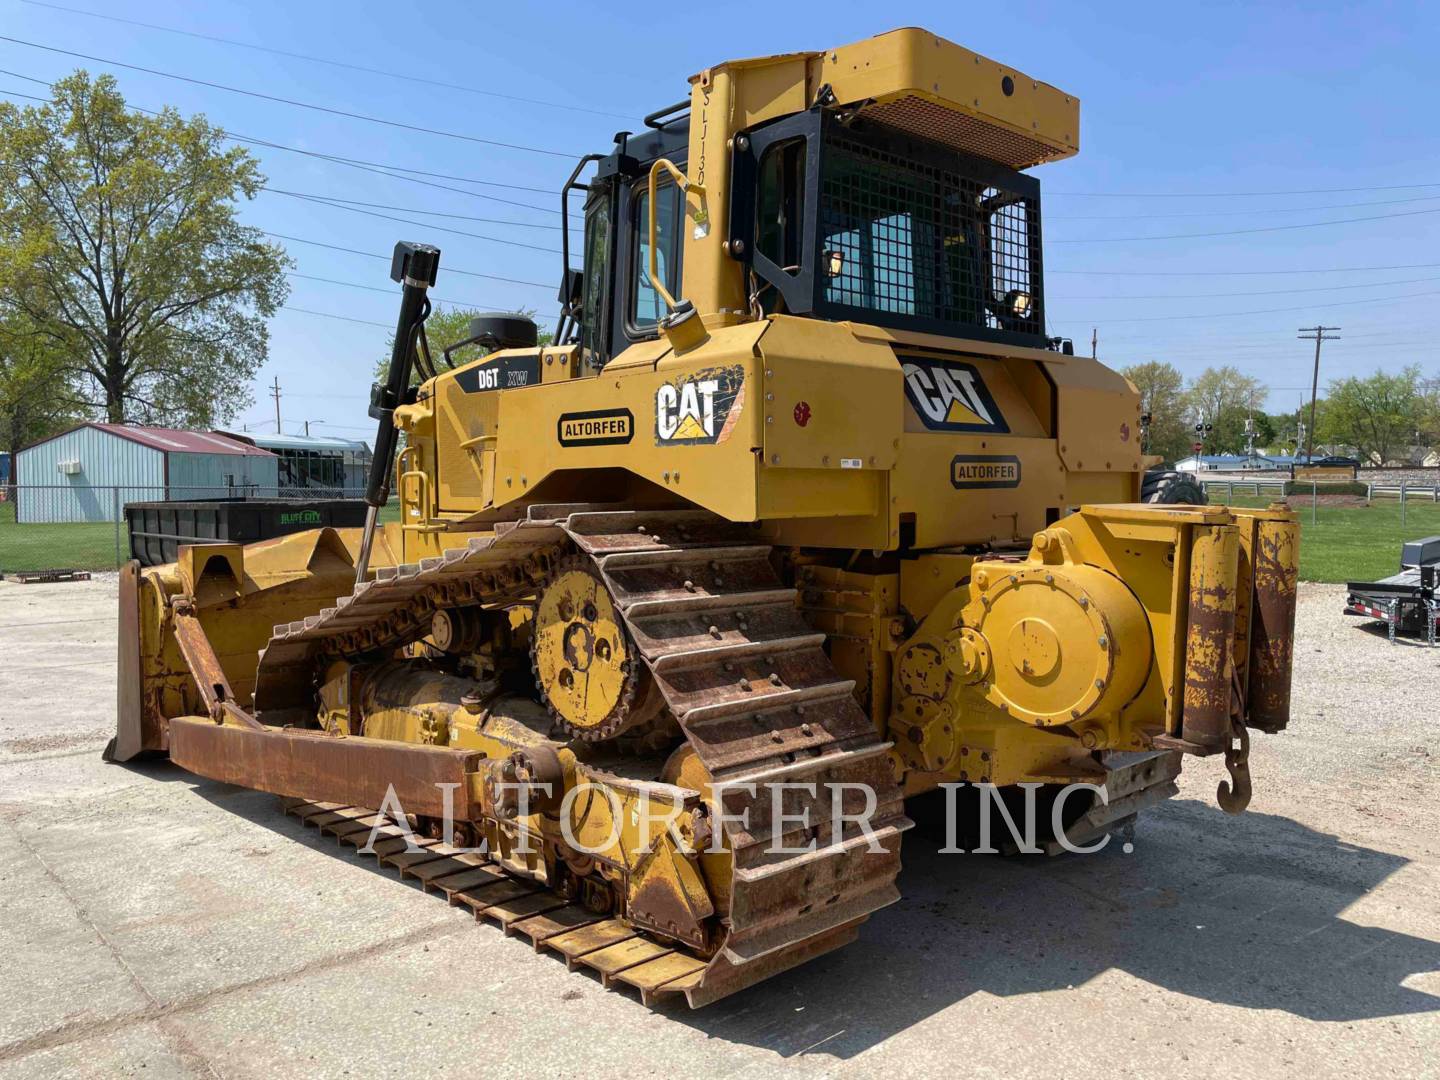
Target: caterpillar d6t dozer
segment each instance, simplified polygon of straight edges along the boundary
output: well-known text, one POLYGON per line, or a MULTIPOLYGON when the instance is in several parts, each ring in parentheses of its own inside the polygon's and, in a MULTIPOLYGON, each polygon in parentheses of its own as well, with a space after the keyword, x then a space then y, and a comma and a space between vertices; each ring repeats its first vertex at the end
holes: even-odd
POLYGON ((563 262, 560 321, 551 343, 517 315, 475 320, 484 358, 456 365, 423 334, 439 250, 400 243, 392 269, 401 305, 388 380, 372 392, 378 433, 365 530, 323 529, 256 544, 187 546, 175 564, 122 573, 119 726, 112 757, 158 749, 195 774, 284 796, 291 812, 606 979, 703 1005, 852 940, 869 915, 895 900, 906 816, 1033 801, 1041 824, 1027 851, 1094 845, 1173 792, 1183 755, 1223 757, 1222 806, 1237 813, 1249 798, 1247 729, 1278 732, 1288 719, 1298 528, 1290 512, 1147 503, 1139 396, 1123 377, 1045 334, 1039 182, 1024 170, 1078 151, 1078 101, 1060 90, 921 30, 905 29, 839 48, 725 63, 693 77, 689 96, 580 162, 561 193, 562 206, 585 205, 579 270, 563 262), (399 517, 376 525, 393 483, 399 517))

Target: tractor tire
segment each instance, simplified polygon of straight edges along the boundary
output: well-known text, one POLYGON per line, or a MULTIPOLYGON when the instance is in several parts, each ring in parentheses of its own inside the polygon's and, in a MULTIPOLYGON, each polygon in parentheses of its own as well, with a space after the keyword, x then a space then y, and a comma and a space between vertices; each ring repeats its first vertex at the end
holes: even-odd
POLYGON ((1203 486, 1188 473, 1155 470, 1146 473, 1142 484, 1141 501, 1145 503, 1161 504, 1206 505, 1207 499, 1203 486))

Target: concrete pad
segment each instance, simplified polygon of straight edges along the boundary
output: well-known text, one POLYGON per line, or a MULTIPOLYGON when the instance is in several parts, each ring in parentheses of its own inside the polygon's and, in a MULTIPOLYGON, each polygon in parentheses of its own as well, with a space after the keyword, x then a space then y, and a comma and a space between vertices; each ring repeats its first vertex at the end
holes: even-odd
POLYGON ((194 1056, 177 1050, 173 1040, 158 1023, 138 1023, 133 1025, 16 1057, 0 1057, 0 1080, 108 1080, 113 1077, 142 1077, 146 1080, 165 1080, 216 1075, 216 1071, 194 1056))
POLYGON ((1142 817, 1129 854, 1117 844, 1097 856, 1024 859, 944 855, 923 827, 906 835, 900 903, 875 915, 854 945, 694 1014, 679 1001, 654 1009, 501 933, 281 814, 274 799, 195 779, 163 762, 104 766, 94 717, 113 717, 113 678, 58 677, 35 689, 49 656, 17 645, 19 635, 55 634, 46 648, 75 660, 113 661, 113 629, 63 623, 67 608, 109 610, 114 585, 23 586, 52 593, 26 610, 27 628, 6 627, 19 587, 0 594, 0 655, 24 656, 24 668, 0 667, 0 740, 84 736, 65 750, 31 742, 0 749, 0 1076, 193 1073, 246 1077, 342 1075, 841 1076, 1113 1077, 1434 1075, 1440 1025, 1440 844, 1433 816, 1440 785, 1430 687, 1440 668, 1440 653, 1395 646, 1338 616, 1340 589, 1302 587, 1292 730, 1254 741, 1255 802, 1244 816, 1229 818, 1213 806, 1220 762, 1187 760, 1180 797, 1142 817))
POLYGON ((150 766, 153 783, 92 801, 39 830, 27 818, 14 825, 67 884, 157 1001, 168 1003, 224 987, 276 977, 338 955, 360 952, 395 936, 462 922, 465 916, 443 904, 425 904, 417 886, 352 855, 343 858, 336 840, 281 814, 276 798, 195 779, 169 764, 150 766))
POLYGON ((13 826, 0 825, 0 895, 6 908, 0 922, 0 955, 4 974, 0 979, 0 1048, 56 1029, 84 1027, 142 1010, 150 1003, 105 939, 31 847, 17 836, 13 826))

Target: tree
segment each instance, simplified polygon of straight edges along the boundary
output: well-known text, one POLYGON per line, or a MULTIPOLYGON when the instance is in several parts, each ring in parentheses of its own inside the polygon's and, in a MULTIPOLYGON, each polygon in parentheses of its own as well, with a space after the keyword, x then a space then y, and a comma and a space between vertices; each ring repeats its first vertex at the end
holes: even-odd
POLYGON ((1266 414, 1267 423, 1272 434, 1267 446, 1282 453, 1287 453, 1295 449, 1300 423, 1307 422, 1308 409, 1298 408, 1288 412, 1266 414))
POLYGON ((1153 361, 1124 368, 1120 371, 1140 392, 1142 413, 1150 416, 1145 453, 1162 456, 1169 464, 1186 456, 1191 450, 1192 434, 1186 420, 1186 402, 1181 373, 1171 364, 1153 361))
POLYGON ((1421 445, 1434 450, 1440 443, 1440 379, 1434 378, 1421 379, 1417 387, 1421 399, 1420 408, 1421 421, 1420 425, 1421 445))
POLYGON ((1327 391, 1326 408, 1318 423, 1320 439, 1355 447, 1363 460, 1383 464, 1424 438, 1422 430, 1426 425, 1426 403, 1419 389, 1419 368, 1412 366, 1393 376, 1380 371, 1366 378, 1353 377, 1331 382, 1327 391))
MULTIPOLYGON (((437 369, 444 370, 443 349, 470 337, 469 326, 471 319, 486 313, 476 309, 464 307, 435 308, 425 322, 426 335, 437 369)), ((486 355, 488 349, 473 343, 455 351, 452 355, 454 365, 459 366, 486 355)), ((376 363, 376 379, 383 380, 389 367, 390 351, 393 347, 394 333, 387 338, 386 354, 376 363)), ((551 344, 553 336, 548 330, 538 333, 538 344, 542 346, 551 344)), ((419 372, 412 370, 411 385, 419 385, 423 380, 419 372)), ((523 309, 515 313, 534 319, 536 313, 531 309, 523 309)))
POLYGON ((288 294, 285 252, 236 219, 236 198, 252 198, 265 184, 254 159, 242 148, 223 149, 223 133, 201 117, 184 119, 172 108, 152 117, 128 111, 113 78, 79 72, 53 85, 53 104, 23 108, 0 103, 0 308, 27 319, 64 354, 71 403, 101 411, 109 421, 144 420, 205 426, 230 418, 250 402, 249 383, 268 353, 267 322, 288 294))
POLYGON ((11 485, 15 484, 14 466, 20 449, 56 433, 80 419, 69 406, 67 395, 63 392, 65 360, 49 337, 21 318, 0 316, 0 448, 11 455, 12 468, 11 485))
POLYGON ((1187 396, 1194 422, 1211 425, 1212 429, 1205 439, 1207 453, 1240 453, 1246 449, 1245 420, 1253 415, 1258 422, 1261 413, 1259 409, 1267 394, 1258 380, 1242 374, 1232 366, 1205 369, 1191 384, 1187 396))

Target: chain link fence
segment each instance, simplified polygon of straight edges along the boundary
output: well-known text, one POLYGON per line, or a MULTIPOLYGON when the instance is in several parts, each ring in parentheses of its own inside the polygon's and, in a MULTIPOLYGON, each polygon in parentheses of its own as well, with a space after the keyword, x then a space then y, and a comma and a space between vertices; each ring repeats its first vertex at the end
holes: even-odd
POLYGON ((209 487, 98 486, 67 484, 45 485, 11 485, 0 487, 0 573, 64 569, 77 570, 115 570, 131 557, 131 538, 125 511, 126 505, 167 501, 214 502, 248 502, 275 500, 300 503, 363 499, 363 489, 320 487, 209 487))

